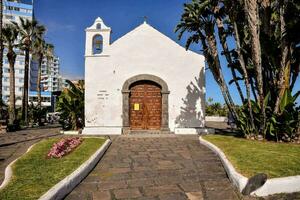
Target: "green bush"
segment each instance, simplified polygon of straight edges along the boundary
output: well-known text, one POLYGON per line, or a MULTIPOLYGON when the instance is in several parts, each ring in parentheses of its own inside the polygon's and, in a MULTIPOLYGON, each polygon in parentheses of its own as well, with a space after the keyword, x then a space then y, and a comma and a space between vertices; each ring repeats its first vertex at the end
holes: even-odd
MULTIPOLYGON (((297 107, 296 100, 300 93, 300 91, 294 95, 288 90, 286 90, 280 103, 280 110, 278 114, 274 114, 271 105, 275 103, 272 102, 269 93, 265 98, 266 116, 267 114, 266 128, 263 137, 270 140, 281 141, 289 142, 294 140, 295 138, 299 137, 299 128, 300 118, 299 116, 300 106, 297 107)), ((250 114, 248 110, 247 103, 240 107, 239 112, 239 121, 237 121, 237 126, 240 131, 244 136, 248 137, 253 135, 256 136, 259 134, 254 131, 258 130, 261 122, 260 117, 260 108, 259 104, 254 101, 251 101, 252 105, 255 129, 256 130, 251 130, 250 120, 249 116, 250 114)))

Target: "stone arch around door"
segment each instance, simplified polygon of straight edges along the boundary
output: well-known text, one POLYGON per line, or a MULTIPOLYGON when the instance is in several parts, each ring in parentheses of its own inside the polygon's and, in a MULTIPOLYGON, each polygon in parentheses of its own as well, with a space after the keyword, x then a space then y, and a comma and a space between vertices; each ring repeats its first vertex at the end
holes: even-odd
POLYGON ((168 97, 169 93, 170 93, 166 82, 162 79, 156 76, 148 74, 141 74, 132 77, 125 81, 122 88, 123 104, 122 116, 123 120, 123 133, 127 134, 130 130, 130 118, 129 114, 130 110, 130 106, 129 102, 130 98, 130 89, 131 85, 137 82, 142 81, 149 81, 153 82, 157 84, 161 87, 162 102, 161 123, 161 131, 169 131, 169 122, 168 101, 168 97))

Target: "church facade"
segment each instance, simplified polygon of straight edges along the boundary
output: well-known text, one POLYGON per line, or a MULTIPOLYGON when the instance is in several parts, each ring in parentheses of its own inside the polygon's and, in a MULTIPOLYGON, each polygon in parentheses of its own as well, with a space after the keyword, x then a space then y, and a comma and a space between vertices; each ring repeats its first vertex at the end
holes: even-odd
POLYGON ((95 21, 94 24, 86 29, 85 64, 85 127, 82 134, 128 134, 136 132, 156 131, 169 133, 182 134, 189 134, 198 133, 203 129, 205 121, 205 94, 204 57, 192 51, 187 50, 145 22, 112 43, 110 42, 111 28, 106 25, 99 16, 95 21))

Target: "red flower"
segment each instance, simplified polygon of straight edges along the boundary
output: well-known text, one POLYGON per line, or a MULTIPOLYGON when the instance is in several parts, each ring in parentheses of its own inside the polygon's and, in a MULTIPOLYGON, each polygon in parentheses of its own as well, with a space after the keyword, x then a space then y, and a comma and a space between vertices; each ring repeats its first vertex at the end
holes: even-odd
POLYGON ((55 143, 54 143, 52 147, 47 155, 50 158, 60 158, 72 151, 74 149, 82 143, 83 139, 78 137, 72 138, 64 138, 59 141, 55 143))

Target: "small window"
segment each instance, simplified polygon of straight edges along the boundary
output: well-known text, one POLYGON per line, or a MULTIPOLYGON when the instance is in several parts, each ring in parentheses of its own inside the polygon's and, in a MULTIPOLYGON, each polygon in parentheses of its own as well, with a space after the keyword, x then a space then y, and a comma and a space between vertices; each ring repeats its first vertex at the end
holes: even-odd
POLYGON ((96 29, 101 29, 101 25, 102 24, 98 23, 97 22, 96 29))
POLYGON ((102 53, 103 49, 103 39, 101 35, 96 35, 95 37, 94 35, 93 42, 93 54, 98 54, 102 53))

